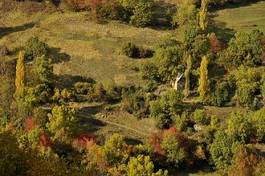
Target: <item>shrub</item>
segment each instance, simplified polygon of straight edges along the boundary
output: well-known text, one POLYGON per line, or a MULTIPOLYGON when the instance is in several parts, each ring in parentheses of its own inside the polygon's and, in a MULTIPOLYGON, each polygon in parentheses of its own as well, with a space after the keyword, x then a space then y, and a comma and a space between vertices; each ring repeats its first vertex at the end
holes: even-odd
POLYGON ((93 84, 86 82, 77 82, 76 84, 75 82, 74 89, 76 94, 86 95, 91 92, 93 88, 93 84))
POLYGON ((209 119, 206 114, 205 110, 200 109, 196 109, 193 114, 193 118, 195 122, 195 123, 200 124, 207 125, 209 123, 209 119))
POLYGON ((152 57, 154 52, 152 50, 143 48, 141 47, 139 47, 134 44, 130 42, 122 46, 122 53, 129 57, 134 58, 147 58, 152 57))
POLYGON ((122 50, 123 54, 124 54, 129 57, 134 58, 138 58, 139 56, 139 52, 140 52, 138 47, 134 44, 130 42, 126 44, 122 47, 122 50))
POLYGON ((38 37, 33 37, 29 39, 26 43, 24 49, 25 47, 25 55, 26 59, 31 60, 37 57, 46 56, 48 52, 48 45, 45 43, 41 41, 40 41, 38 37))
POLYGON ((223 106, 228 102, 229 102, 234 94, 235 90, 234 90, 235 88, 231 85, 230 85, 228 81, 221 81, 216 83, 214 87, 214 90, 211 91, 210 103, 216 106, 222 107, 223 106))
POLYGON ((144 27, 149 25, 152 24, 153 18, 153 10, 152 12, 153 4, 153 0, 139 0, 137 4, 136 2, 134 9, 133 10, 133 15, 131 16, 130 23, 135 26, 140 27, 144 27))

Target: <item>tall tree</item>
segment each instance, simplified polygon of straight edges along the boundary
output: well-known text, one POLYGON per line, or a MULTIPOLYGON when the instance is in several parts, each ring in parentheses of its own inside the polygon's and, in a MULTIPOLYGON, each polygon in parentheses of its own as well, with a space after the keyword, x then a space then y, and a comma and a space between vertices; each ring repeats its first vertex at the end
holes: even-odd
POLYGON ((201 63, 200 70, 199 86, 198 90, 200 95, 200 97, 202 100, 205 99, 208 87, 208 64, 209 62, 206 56, 203 56, 201 63))
POLYGON ((186 97, 189 96, 190 88, 190 77, 192 66, 192 58, 190 54, 189 54, 186 61, 187 67, 184 74, 185 78, 185 85, 184 94, 186 97))
POLYGON ((24 56, 24 52, 22 51, 19 52, 17 63, 16 66, 16 77, 15 81, 16 91, 19 91, 24 89, 25 79, 25 69, 24 56))
POLYGON ((208 0, 202 0, 201 3, 201 8, 199 14, 199 25, 200 27, 204 32, 207 28, 208 22, 207 18, 208 8, 208 0))

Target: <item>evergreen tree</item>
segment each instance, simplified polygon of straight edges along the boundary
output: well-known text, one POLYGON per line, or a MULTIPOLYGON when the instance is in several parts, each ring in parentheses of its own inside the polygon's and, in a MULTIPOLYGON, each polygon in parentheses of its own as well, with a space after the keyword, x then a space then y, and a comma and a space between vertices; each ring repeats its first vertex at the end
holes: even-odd
POLYGON ((200 96, 200 97, 202 100, 205 99, 208 87, 208 64, 209 62, 206 56, 205 55, 202 59, 200 69, 199 87, 198 89, 200 96))

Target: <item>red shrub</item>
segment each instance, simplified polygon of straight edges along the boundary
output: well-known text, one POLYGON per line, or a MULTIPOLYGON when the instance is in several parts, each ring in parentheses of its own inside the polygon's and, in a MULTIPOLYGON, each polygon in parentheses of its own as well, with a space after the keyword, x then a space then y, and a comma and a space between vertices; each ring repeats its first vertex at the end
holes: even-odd
POLYGON ((89 148, 95 144, 94 139, 95 138, 91 135, 87 134, 81 134, 79 135, 75 138, 73 142, 73 146, 76 148, 81 149, 89 148))
POLYGON ((31 117, 27 117, 29 118, 25 119, 24 126, 25 130, 28 132, 32 130, 37 126, 33 118, 31 117))
POLYGON ((215 33, 211 33, 209 40, 210 39, 211 52, 216 54, 217 53, 220 51, 221 51, 222 47, 222 45, 220 41, 218 39, 215 33))
POLYGON ((39 137, 39 146, 44 147, 51 147, 52 146, 52 142, 50 138, 47 134, 43 132, 39 137))

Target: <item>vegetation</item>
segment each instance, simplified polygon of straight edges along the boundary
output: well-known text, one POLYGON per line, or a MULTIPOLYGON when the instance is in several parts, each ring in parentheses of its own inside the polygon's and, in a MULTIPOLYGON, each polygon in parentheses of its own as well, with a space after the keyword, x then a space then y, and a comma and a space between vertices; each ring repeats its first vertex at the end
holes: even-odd
POLYGON ((121 175, 130 176, 145 175, 150 176, 163 176, 196 174, 203 175, 235 175, 258 176, 264 173, 265 160, 264 156, 265 140, 265 69, 264 65, 265 53, 265 44, 264 28, 260 26, 264 13, 260 13, 257 6, 263 6, 264 2, 221 0, 184 1, 130 0, 73 0, 61 1, 45 0, 31 1, 1 0, 0 6, 0 53, 0 175, 44 176, 49 175, 97 176, 102 175, 117 176, 121 175), (244 26, 230 28, 217 20, 226 16, 224 11, 232 15, 230 19, 246 17, 244 26), (247 14, 242 16, 242 10, 247 14))

